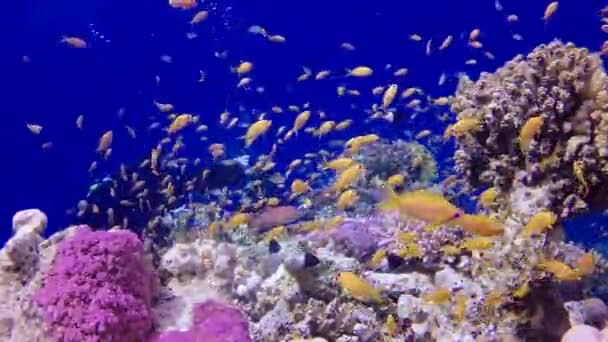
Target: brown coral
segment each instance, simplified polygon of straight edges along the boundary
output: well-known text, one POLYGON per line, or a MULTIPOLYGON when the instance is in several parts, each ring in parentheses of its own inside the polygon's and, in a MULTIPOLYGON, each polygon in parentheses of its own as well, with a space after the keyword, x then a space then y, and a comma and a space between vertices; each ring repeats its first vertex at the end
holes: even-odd
POLYGON ((533 187, 547 185, 547 195, 550 207, 565 216, 590 207, 602 207, 607 204, 600 197, 599 189, 608 184, 608 82, 600 58, 586 49, 577 47, 573 44, 556 41, 538 47, 526 57, 519 55, 494 73, 482 73, 478 82, 462 79, 451 109, 458 114, 458 119, 477 117, 481 123, 479 129, 457 138, 458 149, 455 156, 458 171, 464 175, 470 187, 495 186, 504 192, 511 192, 518 183, 533 187), (540 131, 532 137, 527 149, 522 149, 518 140, 520 132, 526 121, 534 117, 540 117, 544 120, 540 131), (579 162, 581 171, 577 177, 575 162, 579 162))

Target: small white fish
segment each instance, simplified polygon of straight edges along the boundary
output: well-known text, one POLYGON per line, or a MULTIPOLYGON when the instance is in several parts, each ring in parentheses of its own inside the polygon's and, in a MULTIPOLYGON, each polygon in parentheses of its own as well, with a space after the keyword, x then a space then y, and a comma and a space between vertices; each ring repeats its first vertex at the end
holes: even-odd
POLYGON ((173 60, 171 56, 167 55, 162 55, 161 54, 160 59, 162 62, 170 64, 173 63, 173 60))
POLYGON ((427 41, 427 42, 425 50, 426 55, 429 56, 432 54, 432 38, 427 41))
POLYGON ((445 72, 443 72, 440 76, 438 81, 438 85, 440 86, 444 85, 447 78, 447 76, 445 72))
POLYGON ((502 12, 503 8, 503 6, 500 1, 501 0, 495 0, 494 4, 495 6, 496 11, 498 12, 502 12))

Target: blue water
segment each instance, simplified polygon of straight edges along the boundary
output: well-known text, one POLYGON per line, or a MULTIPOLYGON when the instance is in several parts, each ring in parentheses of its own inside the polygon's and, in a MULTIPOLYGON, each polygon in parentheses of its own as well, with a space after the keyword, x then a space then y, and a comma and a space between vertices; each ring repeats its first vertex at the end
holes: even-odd
MULTIPOLYGON (((352 101, 367 109, 372 100, 367 95, 355 100, 335 97, 335 87, 341 80, 296 84, 295 79, 306 65, 315 71, 326 69, 338 70, 362 64, 371 66, 377 71, 372 79, 357 83, 363 85, 385 84, 392 78, 382 71, 386 64, 410 69, 410 74, 398 83, 404 87, 418 85, 434 96, 451 95, 456 87, 454 78, 440 88, 436 83, 442 72, 453 73, 465 70, 475 79, 480 71, 491 71, 518 53, 526 53, 538 44, 557 37, 593 49, 598 49, 604 39, 596 13, 600 2, 563 0, 555 17, 546 26, 540 19, 548 1, 528 1, 502 0, 503 13, 496 12, 493 0, 392 1, 237 1, 203 2, 198 8, 211 10, 209 20, 194 29, 199 38, 186 39, 193 10, 183 11, 171 8, 166 1, 81 1, 69 0, 53 1, 34 0, 19 4, 19 13, 7 22, 11 34, 3 44, 3 64, 7 67, 3 75, 1 141, 3 146, 2 201, 0 208, 0 242, 10 237, 10 219, 16 210, 37 207, 49 215, 49 233, 65 227, 71 220, 64 212, 86 195, 91 180, 87 172, 90 163, 97 158, 95 150, 100 135, 110 129, 114 130, 113 154, 109 162, 102 164, 95 176, 114 173, 121 162, 139 164, 161 137, 161 133, 147 134, 148 117, 156 112, 152 101, 172 102, 179 112, 198 114, 210 127, 210 141, 226 143, 229 155, 266 153, 273 142, 270 137, 246 150, 236 138, 244 129, 226 131, 216 127, 218 115, 227 107, 233 114, 241 104, 250 112, 258 113, 275 104, 283 106, 311 102, 312 109, 325 109, 332 119, 362 116, 361 112, 348 109, 352 101), (264 86, 265 94, 235 92, 236 76, 229 70, 242 60, 254 61, 254 86, 264 86), (496 61, 489 61, 457 41, 475 27, 482 28, 484 45, 496 56, 496 61), (412 33, 434 38, 435 47, 450 33, 456 39, 451 48, 428 57, 424 55, 424 43, 411 43, 407 37, 412 33), (271 32, 287 37, 287 44, 271 44, 247 33, 247 27, 260 24, 271 32), (91 46, 87 49, 69 49, 58 42, 64 34, 84 37, 91 46), (43 124, 41 136, 32 136, 25 127, 25 121, 43 124), (357 46, 356 51, 346 53, 337 47, 344 40, 357 46), (125 123, 138 131, 138 138, 132 141, 124 128, 125 123), (513 13, 519 16, 520 22, 508 25, 504 16, 513 13), (84 131, 75 128, 75 119, 84 114, 84 131), (39 146, 48 140, 55 144, 51 151, 43 152, 39 146), (198 84, 199 68, 206 71, 208 81, 198 84), (463 62, 474 57, 480 62, 477 66, 464 67, 463 62), (513 32, 521 33, 525 40, 519 43, 510 38, 513 32), (214 52, 228 50, 225 61, 214 57, 214 52), (163 63, 159 57, 165 53, 173 58, 173 64, 163 63), (28 55, 32 62, 22 63, 23 55, 28 55)), ((431 127, 435 133, 443 130, 444 125, 421 116, 413 120, 406 120, 397 125, 377 124, 356 126, 344 139, 356 132, 373 132, 389 138, 431 127)), ((289 154, 318 149, 318 141, 300 137, 285 146, 279 156, 279 161, 286 162, 292 159, 289 154)), ((187 146, 187 155, 207 157, 206 144, 187 146)), ((447 144, 438 153, 440 162, 450 155, 452 146, 447 144)), ((577 230, 571 237, 588 241, 593 238, 577 230)), ((278 119, 273 124, 274 130, 283 123, 278 119)))

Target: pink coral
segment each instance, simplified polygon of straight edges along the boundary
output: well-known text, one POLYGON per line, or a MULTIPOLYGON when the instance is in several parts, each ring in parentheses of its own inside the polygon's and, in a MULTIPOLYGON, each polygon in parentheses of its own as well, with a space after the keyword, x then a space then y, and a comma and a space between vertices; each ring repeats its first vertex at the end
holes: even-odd
POLYGON ((214 300, 209 300, 195 306, 193 310, 193 326, 191 330, 183 332, 172 331, 166 332, 153 339, 153 342, 185 342, 194 341, 217 342, 250 342, 251 340, 249 333, 248 322, 241 311, 237 308, 214 300))
POLYGON ((135 234, 129 231, 111 232, 95 232, 85 227, 77 230, 75 234, 62 242, 49 272, 44 278, 42 287, 34 295, 34 301, 42 307, 43 316, 50 332, 56 341, 77 341, 81 342, 94 341, 143 341, 153 329, 154 321, 150 306, 154 287, 153 276, 146 268, 141 242, 135 234))

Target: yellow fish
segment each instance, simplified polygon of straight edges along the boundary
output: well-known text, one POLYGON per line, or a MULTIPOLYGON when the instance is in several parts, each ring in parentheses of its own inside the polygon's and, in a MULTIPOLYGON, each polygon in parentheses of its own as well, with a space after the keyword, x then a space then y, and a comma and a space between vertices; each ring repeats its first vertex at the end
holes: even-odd
POLYGON ((352 189, 343 192, 339 197, 336 206, 338 210, 344 210, 351 207, 358 201, 359 197, 356 191, 352 189))
POLYGON ((387 333, 390 337, 393 337, 394 336, 397 329, 397 324, 395 319, 393 315, 391 314, 390 313, 387 317, 385 324, 385 326, 387 333))
POLYGON ((466 311, 468 298, 464 295, 460 293, 457 295, 456 302, 452 310, 452 314, 456 320, 461 321, 463 321, 466 315, 466 311))
POLYGON ((248 61, 244 61, 237 67, 233 70, 239 75, 243 75, 249 73, 253 68, 253 63, 252 63, 248 61))
POLYGON ((452 256, 460 254, 462 250, 459 247, 451 245, 445 245, 447 246, 443 246, 440 248, 441 252, 448 256, 452 256))
POLYGON ((407 68, 401 68, 397 70, 392 74, 397 77, 398 77, 407 75, 409 71, 407 68))
POLYGON ((382 108, 385 110, 392 104, 394 100, 398 90, 398 85, 396 84, 391 84, 386 90, 384 93, 382 100, 382 108))
POLYGON ((556 223, 558 218, 556 214, 552 212, 547 210, 543 210, 534 215, 527 223, 523 230, 523 237, 529 237, 533 235, 538 235, 542 234, 545 230, 550 229, 556 223))
POLYGON ((487 189, 480 194, 479 198, 479 202, 481 206, 485 209, 487 209, 493 205, 494 204, 497 197, 498 193, 497 189, 494 187, 490 187, 492 188, 487 189))
POLYGON ((370 144, 379 141, 379 137, 375 134, 367 134, 369 135, 359 136, 350 139, 345 143, 345 147, 350 149, 351 153, 357 153, 360 149, 362 146, 370 144))
POLYGON ((246 133, 245 138, 245 147, 249 147, 258 137, 266 133, 272 125, 272 121, 268 120, 260 120, 250 125, 246 133))
POLYGON ((274 239, 276 239, 281 236, 285 234, 286 234, 286 227, 284 226, 277 226, 272 229, 264 236, 263 241, 268 243, 269 242, 274 239))
POLYGON ((412 232, 398 232, 396 235, 396 239, 398 243, 403 244, 407 244, 414 241, 416 238, 416 233, 412 232))
POLYGON ((558 9, 559 5, 559 2, 557 1, 553 1, 547 6, 544 12, 544 16, 542 18, 545 22, 546 23, 547 23, 549 19, 553 16, 558 9))
POLYGON ((373 70, 369 67, 365 66, 358 66, 348 72, 347 76, 360 77, 362 78, 371 76, 373 74, 373 70))
MULTIPOLYGON (((245 87, 251 83, 252 81, 252 79, 248 77, 243 77, 245 78, 240 79, 237 85, 237 88, 241 88, 245 87)), ((238 118, 235 118, 232 120, 236 119, 238 118)))
POLYGON ((157 108, 160 112, 167 113, 171 112, 174 110, 174 106, 172 104, 166 103, 161 103, 154 101, 154 103, 157 108))
POLYGON ((500 235, 504 233, 504 229, 500 223, 496 220, 492 218, 486 216, 480 215, 473 215, 465 214, 460 217, 454 220, 453 223, 461 226, 464 230, 473 234, 482 236, 486 237, 500 235))
POLYGON ((347 169, 339 175, 333 187, 333 189, 337 192, 341 191, 346 189, 355 183, 363 176, 365 172, 365 168, 360 164, 357 163, 347 168, 347 169))
POLYGON ((387 184, 391 186, 402 186, 405 182, 405 176, 401 174, 397 174, 390 176, 387 180, 387 184))
POLYGON ((330 71, 328 70, 324 70, 319 72, 318 72, 315 77, 315 80, 321 80, 326 78, 330 75, 330 71))
POLYGON ((490 248, 494 245, 493 241, 487 238, 483 237, 477 237, 473 238, 465 239, 462 243, 460 247, 463 249, 470 251, 481 250, 485 250, 490 248))
POLYGON ((191 25, 195 25, 200 23, 206 20, 207 19, 209 14, 208 11, 202 10, 200 11, 199 11, 195 14, 190 22, 191 25))
POLYGON ((296 118, 294 122, 294 126, 293 126, 292 130, 295 134, 306 124, 310 117, 311 113, 311 112, 307 110, 300 113, 296 118))
POLYGON ((575 175, 577 179, 581 184, 583 189, 582 192, 582 196, 583 198, 587 196, 589 191, 588 183, 587 182, 584 175, 584 163, 582 160, 578 160, 573 163, 573 172, 575 175))
POLYGON ((348 168, 354 164, 355 162, 353 159, 349 158, 338 158, 328 162, 324 165, 323 169, 332 169, 336 171, 342 171, 348 168))
POLYGON ((291 190, 294 194, 299 195, 309 191, 310 189, 308 183, 300 179, 296 179, 292 182, 291 186, 291 190))
POLYGON ((528 119, 524 124, 520 130, 519 137, 519 143, 522 153, 526 153, 528 151, 530 143, 533 138, 540 133, 544 120, 541 116, 533 117, 528 119))
POLYGON ((334 227, 334 226, 341 225, 344 221, 345 220, 343 216, 338 215, 333 217, 326 222, 326 229, 328 229, 328 230, 334 227))
POLYGON ((268 199, 267 204, 269 206, 277 206, 281 203, 280 202, 279 198, 276 197, 272 197, 268 199))
POLYGON ((383 301, 379 291, 372 286, 366 281, 361 278, 357 275, 352 272, 340 272, 338 276, 338 282, 342 289, 346 290, 349 294, 353 298, 363 302, 370 303, 374 303, 381 304, 383 301))
POLYGON ((474 118, 464 118, 459 120, 454 124, 449 126, 444 133, 444 139, 448 139, 452 136, 458 138, 463 136, 468 133, 475 131, 479 127, 480 123, 478 119, 474 118))
POLYGON ((449 35, 444 39, 444 40, 440 46, 439 46, 438 50, 443 50, 449 47, 451 44, 453 40, 453 36, 449 35))
POLYGON ((238 213, 234 215, 233 215, 228 222, 228 227, 232 229, 244 224, 248 223, 250 218, 249 214, 243 213, 238 213))
POLYGON ((336 124, 335 121, 326 121, 322 123, 318 130, 314 132, 314 135, 317 136, 321 137, 328 134, 334 128, 336 124))
POLYGON ((389 186, 387 189, 387 199, 380 204, 380 208, 386 210, 398 210, 401 214, 433 224, 446 224, 450 221, 462 216, 462 211, 451 203, 441 195, 427 190, 420 190, 398 194, 389 186))
POLYGON ((337 123, 335 127, 335 130, 340 131, 344 130, 349 127, 352 123, 353 121, 349 119, 347 119, 337 123))
POLYGON ((416 243, 414 242, 409 242, 411 243, 407 243, 404 247, 399 250, 399 255, 403 258, 418 258, 423 256, 423 251, 420 246, 416 243))
POLYGON ((423 296, 423 300, 428 303, 440 305, 441 304, 445 304, 449 303, 451 296, 451 292, 449 289, 445 288, 439 288, 437 289, 432 291, 428 293, 423 296))
POLYGON ((417 92, 417 88, 413 87, 411 87, 406 89, 402 92, 401 97, 402 98, 404 99, 409 97, 413 95, 413 94, 417 92))
POLYGON ((169 134, 173 134, 181 130, 187 126, 192 122, 193 116, 190 114, 182 114, 177 116, 168 128, 167 130, 169 134))
POLYGON ((286 38, 284 36, 280 35, 270 35, 272 36, 268 36, 268 41, 276 43, 282 43, 286 42, 286 38))
POLYGON ((386 250, 382 248, 376 251, 369 262, 368 265, 371 269, 376 269, 385 258, 386 256, 386 250))
POLYGON ((97 152, 101 153, 105 153, 106 151, 110 149, 112 143, 113 137, 113 133, 110 129, 110 131, 105 132, 101 137, 98 144, 97 151, 97 152))
POLYGON ((513 291, 512 296, 516 299, 522 299, 526 297, 529 294, 530 290, 529 282, 527 281, 526 281, 516 289, 513 291))
POLYGON ((85 48, 88 46, 87 45, 86 41, 81 38, 77 37, 70 37, 64 36, 61 40, 60 42, 69 46, 69 47, 76 48, 85 48))
POLYGON ((440 106, 444 106, 449 104, 449 100, 450 101, 448 97, 441 97, 434 99, 433 103, 436 105, 440 106))
POLYGON ((595 270, 595 264, 596 266, 595 258, 592 252, 587 252, 589 253, 586 253, 577 260, 577 266, 575 270, 579 275, 584 276, 582 275, 587 276, 593 274, 595 270))
POLYGON ((581 277, 581 275, 567 264, 563 262, 556 260, 547 260, 537 265, 537 266, 543 269, 547 272, 552 274, 559 280, 564 280, 568 281, 573 280, 579 280, 581 277))

